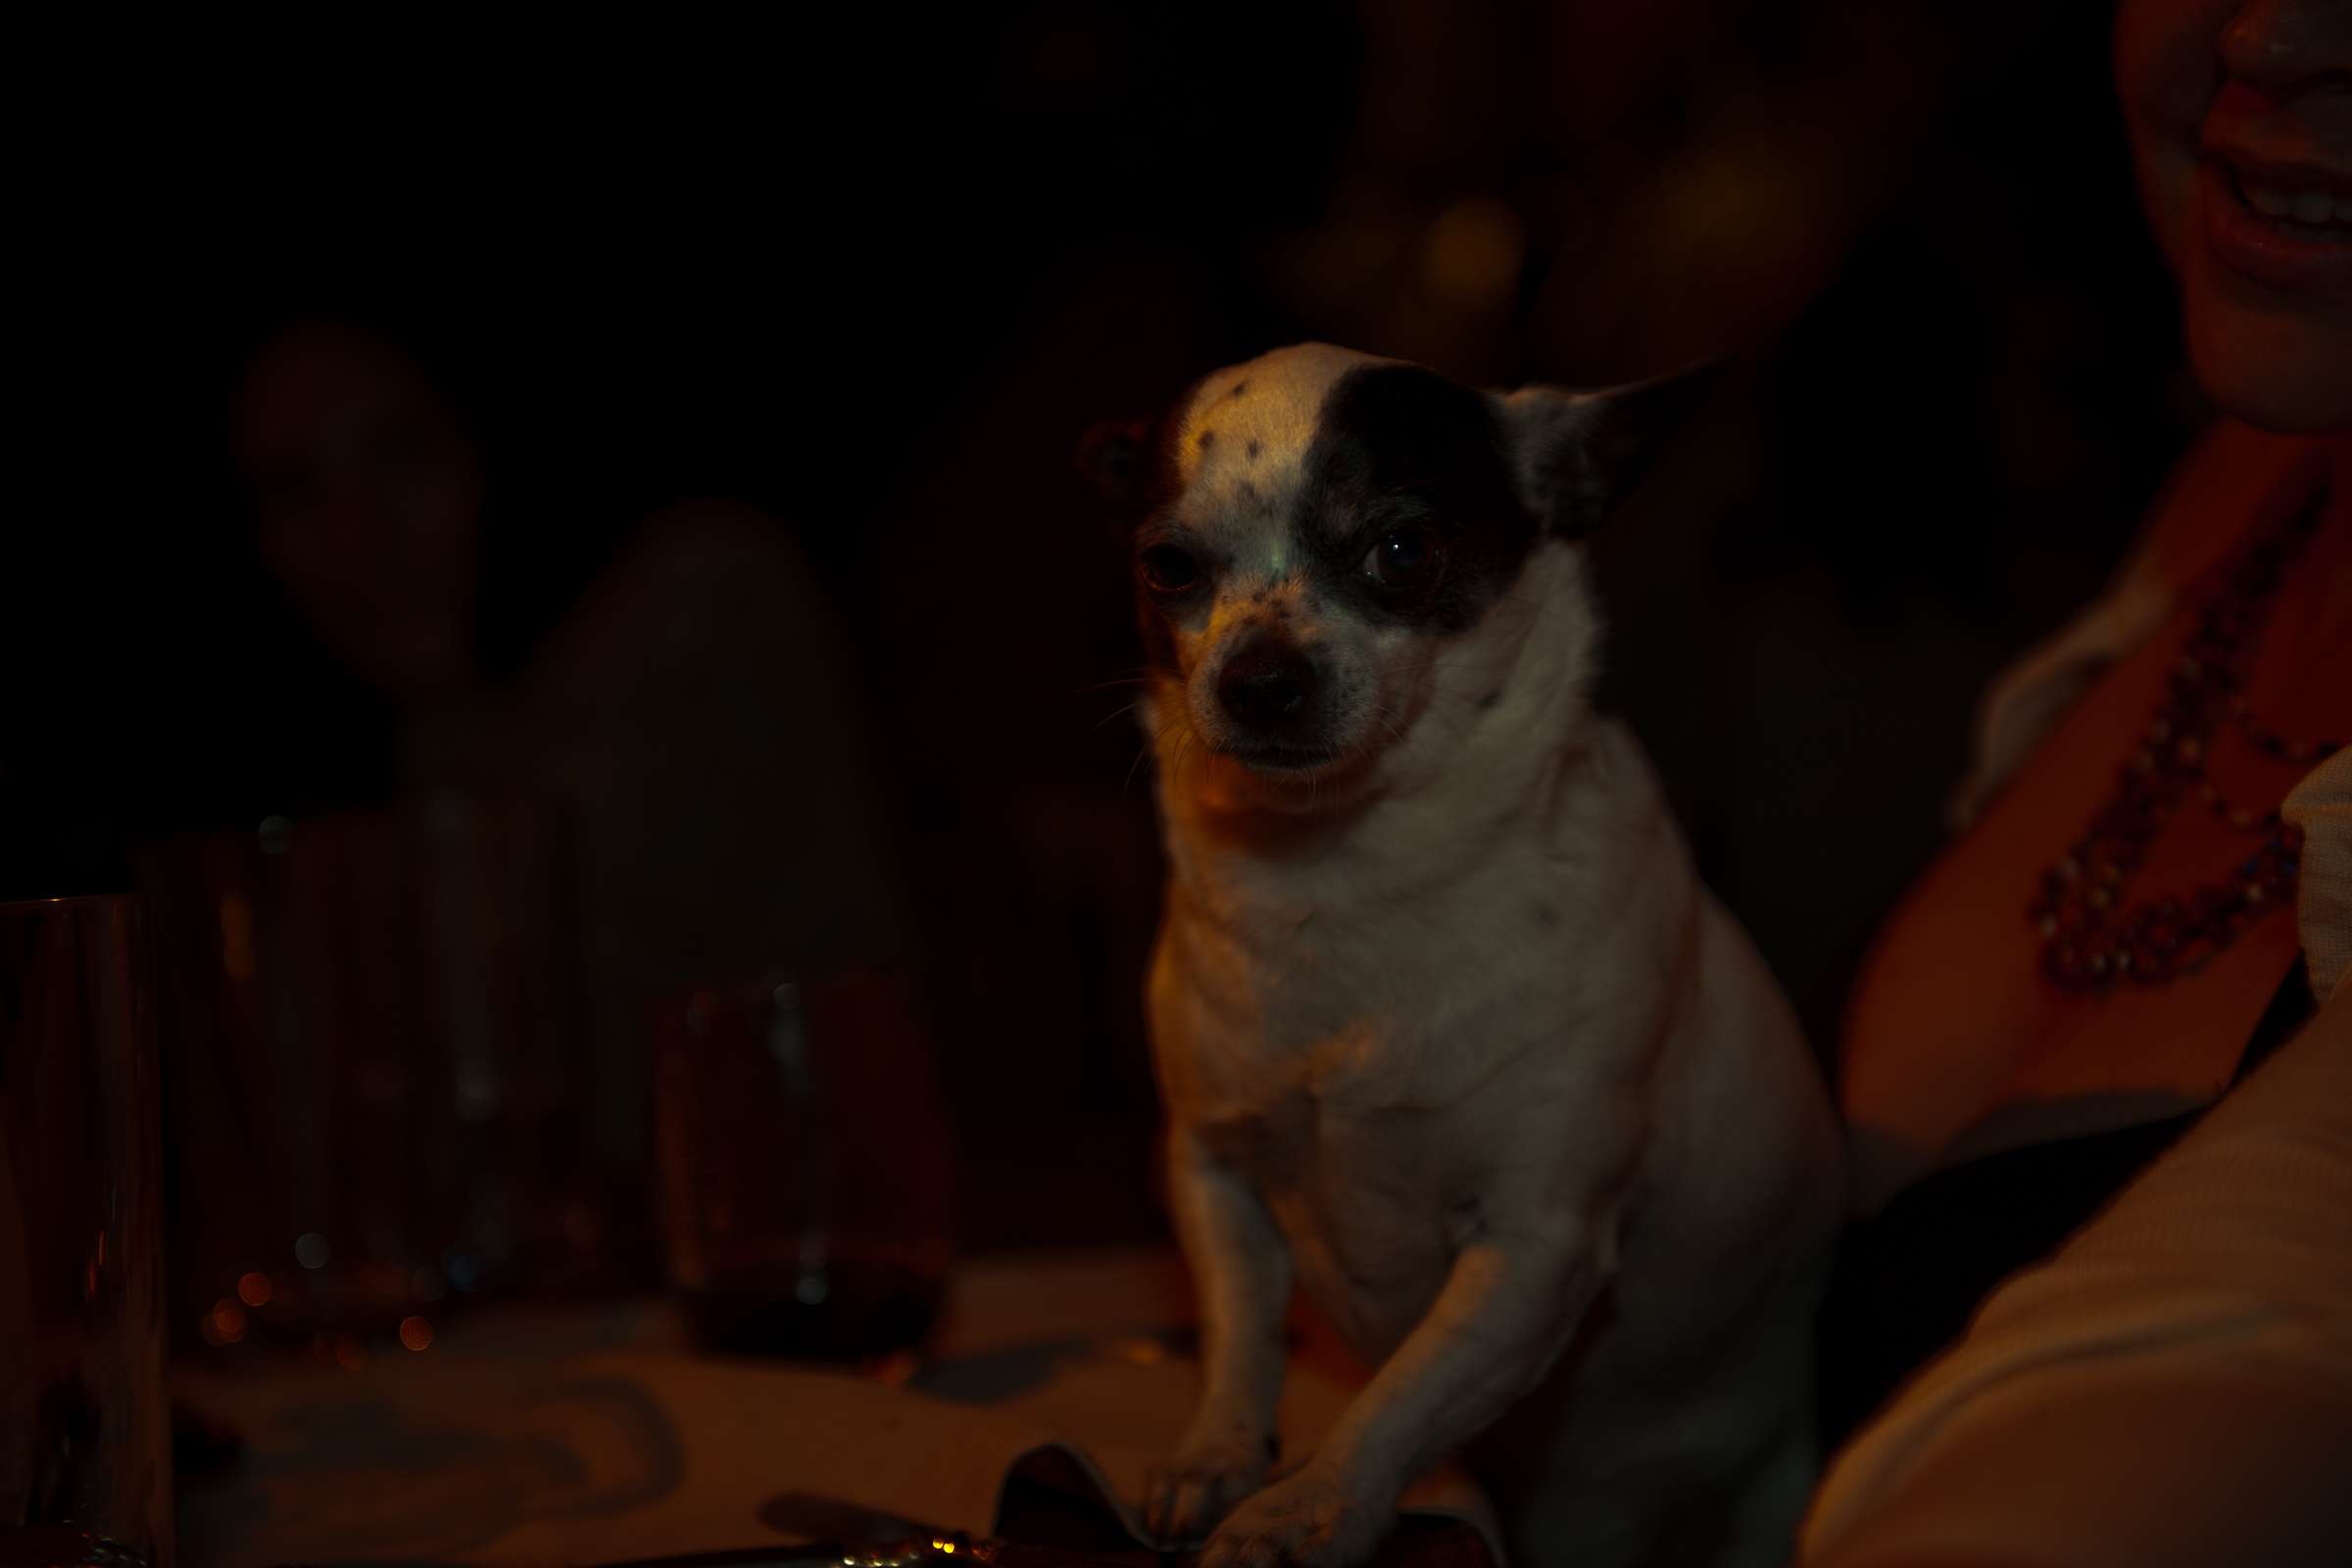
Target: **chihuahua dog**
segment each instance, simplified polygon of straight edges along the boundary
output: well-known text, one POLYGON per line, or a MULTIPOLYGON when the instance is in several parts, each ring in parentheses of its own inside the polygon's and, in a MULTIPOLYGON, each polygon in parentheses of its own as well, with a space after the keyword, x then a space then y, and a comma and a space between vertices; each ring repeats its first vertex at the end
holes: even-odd
POLYGON ((1696 877, 1637 742, 1588 706, 1598 632, 1581 543, 1638 472, 1669 382, 1610 393, 1479 393, 1410 365, 1306 344, 1207 375, 1157 424, 1096 440, 1093 466, 1127 501, 1150 675, 1145 705, 1171 878, 1148 994, 1156 1069, 1171 1128, 1171 1206, 1201 1298, 1205 1389, 1186 1437, 1144 1499, 1147 1527, 1168 1544, 1207 1541, 1203 1564, 1354 1564, 1372 1554, 1408 1482, 1463 1449, 1504 1517, 1513 1552, 1534 1564, 1779 1563, 1812 1482, 1810 1317, 1843 1188, 1837 1129, 1812 1057, 1761 958, 1696 877), (1309 1460, 1271 1482, 1286 1306, 1295 1280, 1375 1374, 1309 1460))

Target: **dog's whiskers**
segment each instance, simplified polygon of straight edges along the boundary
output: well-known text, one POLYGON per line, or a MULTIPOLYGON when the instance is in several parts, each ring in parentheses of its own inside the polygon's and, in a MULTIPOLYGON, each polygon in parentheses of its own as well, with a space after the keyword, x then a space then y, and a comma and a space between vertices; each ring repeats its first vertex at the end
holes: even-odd
POLYGON ((1080 696, 1115 688, 1128 687, 1150 687, 1157 677, 1152 671, 1146 669, 1136 673, 1114 677, 1083 685, 1076 689, 1080 696))
POLYGON ((1097 722, 1092 728, 1096 731, 1100 730, 1115 720, 1135 712, 1141 708, 1144 700, 1140 698, 1135 701, 1118 708, 1097 722))

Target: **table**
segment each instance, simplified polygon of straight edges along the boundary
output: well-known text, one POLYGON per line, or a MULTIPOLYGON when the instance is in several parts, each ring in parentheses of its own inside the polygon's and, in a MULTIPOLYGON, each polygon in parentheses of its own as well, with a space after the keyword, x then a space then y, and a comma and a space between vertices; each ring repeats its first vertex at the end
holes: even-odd
MULTIPOLYGON (((182 1563, 258 1568, 296 1563, 607 1564, 830 1542, 870 1545, 918 1534, 1009 1535, 1112 1560, 1154 1562, 1123 1505, 1140 1494, 1145 1468, 1173 1446, 1195 1395, 1189 1285, 1172 1250, 1141 1249, 984 1259, 957 1269, 925 1358, 903 1357, 855 1372, 697 1354, 674 1308, 659 1298, 563 1307, 493 1307, 447 1324, 423 1350, 376 1349, 353 1366, 263 1355, 177 1370, 173 1392, 191 1409, 237 1432, 245 1452, 233 1469, 182 1484, 178 1534, 182 1563)), ((1425 1480, 1407 1499, 1416 1522, 1392 1549, 1416 1562, 1483 1562, 1495 1533, 1482 1497, 1457 1471, 1425 1480)), ((1354 1374, 1323 1336, 1302 1335, 1281 1412, 1286 1453, 1306 1453, 1348 1398, 1354 1374)))

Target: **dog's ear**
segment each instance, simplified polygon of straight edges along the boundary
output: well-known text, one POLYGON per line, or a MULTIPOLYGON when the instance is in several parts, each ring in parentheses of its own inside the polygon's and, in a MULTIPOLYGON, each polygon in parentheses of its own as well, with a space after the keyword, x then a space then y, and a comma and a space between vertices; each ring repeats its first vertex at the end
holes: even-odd
POLYGON ((1641 480, 1669 437, 1690 417, 1714 378, 1703 368, 1655 379, 1587 392, 1534 385, 1499 398, 1499 410, 1521 496, 1552 534, 1572 540, 1585 537, 1601 524, 1641 480))
POLYGON ((1075 457, 1076 466, 1101 499, 1121 507, 1132 505, 1144 492, 1147 476, 1148 452, 1152 420, 1145 418, 1099 420, 1080 441, 1075 457))

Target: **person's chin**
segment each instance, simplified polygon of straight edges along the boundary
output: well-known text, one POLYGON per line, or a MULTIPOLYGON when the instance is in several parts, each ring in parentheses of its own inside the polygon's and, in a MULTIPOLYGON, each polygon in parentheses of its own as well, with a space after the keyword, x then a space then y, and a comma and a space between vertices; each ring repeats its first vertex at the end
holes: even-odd
POLYGON ((2209 164, 2200 167, 2178 270, 2187 345, 2201 387, 2221 409, 2260 427, 2287 434, 2316 434, 2352 428, 2352 241, 2327 238, 2325 229, 2296 230, 2249 211, 2223 173, 2209 164))
POLYGON ((2255 295, 2226 277, 2190 282, 2184 301, 2190 358, 2202 389, 2221 410, 2259 427, 2284 434, 2324 434, 2352 430, 2352 322, 2314 318, 2314 314, 2255 295))

